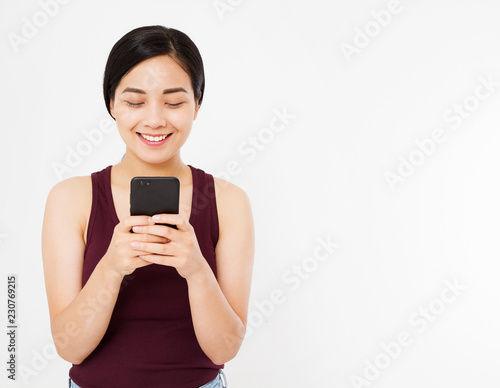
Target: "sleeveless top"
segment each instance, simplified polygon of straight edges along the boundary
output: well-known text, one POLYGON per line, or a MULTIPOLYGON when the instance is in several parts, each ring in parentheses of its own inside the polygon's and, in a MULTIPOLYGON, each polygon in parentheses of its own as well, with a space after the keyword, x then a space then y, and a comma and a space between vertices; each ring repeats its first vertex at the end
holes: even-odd
MULTIPOLYGON (((82 363, 72 366, 69 373, 72 380, 83 388, 135 388, 139 387, 156 388, 191 388, 198 387, 214 379, 223 365, 216 365, 204 354, 195 336, 189 302, 187 282, 173 267, 152 264, 138 269, 124 277, 108 328, 100 343, 82 363)), ((88 227, 82 281, 84 286, 97 264, 106 252, 112 237, 114 228, 119 222, 114 205, 111 189, 111 165, 103 170, 92 174, 92 206, 88 227)), ((202 253, 216 276, 215 248, 219 234, 219 229, 213 176, 189 165, 192 173, 193 185, 193 195, 189 222, 193 227, 202 253)), ((98 312, 98 301, 94 301, 81 310, 82 315, 98 312)))

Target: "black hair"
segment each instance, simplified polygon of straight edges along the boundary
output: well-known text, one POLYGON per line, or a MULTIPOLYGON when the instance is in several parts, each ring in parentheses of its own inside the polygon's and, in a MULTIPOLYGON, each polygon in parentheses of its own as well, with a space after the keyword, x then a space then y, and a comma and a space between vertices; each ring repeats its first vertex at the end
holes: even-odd
POLYGON ((117 86, 123 77, 134 67, 142 61, 161 55, 168 55, 180 65, 190 78, 196 102, 201 105, 204 95, 205 79, 203 62, 199 50, 191 39, 184 33, 178 30, 157 25, 136 28, 125 35, 114 45, 110 53, 106 64, 103 81, 103 92, 107 110, 110 114, 110 102, 114 99, 117 86))

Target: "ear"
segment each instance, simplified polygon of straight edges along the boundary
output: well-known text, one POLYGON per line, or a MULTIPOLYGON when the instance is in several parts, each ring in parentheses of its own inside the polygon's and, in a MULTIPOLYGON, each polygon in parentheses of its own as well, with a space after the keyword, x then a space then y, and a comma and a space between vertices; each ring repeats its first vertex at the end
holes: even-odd
POLYGON ((114 99, 110 99, 110 112, 112 117, 115 118, 114 109, 114 99))
POLYGON ((196 104, 195 106, 195 110, 194 114, 193 121, 196 120, 200 106, 197 100, 195 103, 196 104))

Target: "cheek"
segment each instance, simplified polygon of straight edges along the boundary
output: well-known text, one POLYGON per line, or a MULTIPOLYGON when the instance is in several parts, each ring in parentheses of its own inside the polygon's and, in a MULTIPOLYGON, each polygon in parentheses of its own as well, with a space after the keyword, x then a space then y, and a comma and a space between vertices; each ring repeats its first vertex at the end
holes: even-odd
POLYGON ((115 110, 115 117, 117 124, 123 127, 131 127, 137 124, 141 119, 141 113, 137 110, 130 109, 126 107, 121 107, 115 110))
MULTIPOLYGON (((141 127, 141 125, 147 125, 147 112, 143 109, 132 109, 128 107, 121 106, 115 108, 115 117, 118 128, 124 131, 128 131, 135 127, 141 127)), ((162 114, 164 119, 167 123, 167 127, 173 127, 181 131, 183 130, 188 131, 191 129, 194 117, 194 108, 190 106, 178 109, 165 109, 162 114)))
POLYGON ((183 129, 190 129, 192 125, 194 113, 191 109, 176 109, 168 112, 166 118, 170 123, 173 126, 180 130, 183 129))

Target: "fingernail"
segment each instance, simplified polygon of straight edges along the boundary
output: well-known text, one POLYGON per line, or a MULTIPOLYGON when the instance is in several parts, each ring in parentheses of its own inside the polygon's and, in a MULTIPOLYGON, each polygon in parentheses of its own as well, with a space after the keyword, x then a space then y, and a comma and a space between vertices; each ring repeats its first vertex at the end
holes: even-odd
POLYGON ((154 222, 153 218, 149 217, 147 221, 149 222, 147 223, 153 224, 154 222))
POLYGON ((160 216, 159 215, 155 215, 154 217, 153 215, 153 221, 159 221, 160 220, 160 216))
POLYGON ((136 241, 132 242, 131 241, 131 246, 134 250, 135 249, 139 248, 140 245, 139 242, 134 242, 136 241))
POLYGON ((133 229, 134 232, 140 232, 144 229, 140 226, 134 226, 133 229))

